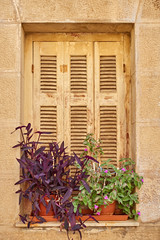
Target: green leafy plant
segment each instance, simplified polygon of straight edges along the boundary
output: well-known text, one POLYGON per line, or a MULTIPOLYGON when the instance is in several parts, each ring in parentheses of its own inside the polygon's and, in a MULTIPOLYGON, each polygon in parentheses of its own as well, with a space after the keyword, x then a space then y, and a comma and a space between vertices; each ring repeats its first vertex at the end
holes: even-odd
POLYGON ((87 154, 92 156, 93 158, 97 159, 98 157, 99 156, 103 154, 104 154, 103 151, 102 147, 100 146, 101 142, 101 140, 100 139, 96 140, 93 136, 93 133, 90 133, 89 135, 88 133, 83 143, 84 146, 86 146, 86 148, 84 148, 84 150, 81 155, 81 157, 83 157, 87 154))
MULTIPOLYGON (((101 205, 106 206, 114 201, 117 201, 119 209, 122 209, 123 213, 127 214, 131 218, 135 218, 136 221, 141 212, 134 210, 134 205, 139 202, 138 199, 138 195, 135 191, 136 186, 139 190, 143 183, 143 177, 137 174, 134 169, 134 161, 129 158, 128 159, 123 159, 119 160, 121 167, 119 168, 110 163, 111 159, 105 160, 102 165, 95 163, 94 164, 89 160, 84 170, 87 176, 88 174, 87 183, 90 189, 90 194, 81 183, 80 187, 80 191, 78 195, 74 197, 74 203, 73 201, 74 208, 74 212, 78 211, 77 210, 78 206, 80 206, 80 211, 83 206, 85 206, 92 210, 97 214, 100 215, 101 209, 101 205)), ((86 153, 93 156, 97 159, 102 153, 103 155, 103 150, 100 146, 100 140, 96 141, 93 137, 93 134, 88 134, 86 138, 83 143, 88 148, 85 148, 81 156, 84 156, 86 153)))
MULTIPOLYGON (((106 196, 105 194, 106 178, 107 177, 105 169, 101 169, 103 168, 98 164, 100 163, 94 163, 90 161, 88 161, 83 171, 88 175, 88 177, 86 181, 89 186, 90 190, 89 194, 83 186, 81 183, 80 187, 80 191, 78 195, 74 197, 74 201, 73 203, 75 213, 77 210, 78 206, 80 206, 80 211, 83 206, 87 207, 92 210, 94 210, 95 213, 99 215, 101 210, 100 206, 103 205, 107 205, 115 200, 115 196, 111 188, 110 197, 106 196)), ((101 146, 100 147, 101 142, 99 139, 97 140, 94 139, 93 134, 87 134, 86 138, 83 143, 86 148, 84 150, 81 155, 83 158, 86 154, 90 155, 96 159, 103 154, 103 150, 101 146)))
POLYGON ((104 162, 101 166, 102 167, 108 168, 108 172, 106 174, 106 186, 105 186, 103 191, 106 195, 110 193, 111 189, 113 190, 111 194, 111 195, 114 194, 114 198, 118 203, 118 207, 123 210, 124 213, 129 215, 130 218, 135 218, 137 221, 139 214, 140 216, 140 212, 135 210, 133 205, 139 203, 137 191, 136 193, 135 190, 136 186, 139 190, 140 189, 144 181, 142 176, 140 176, 135 172, 134 168, 135 162, 129 158, 124 158, 119 161, 121 166, 120 169, 109 163, 109 161, 104 162), (115 171, 113 172, 115 172, 114 176, 111 176, 111 172, 115 171))

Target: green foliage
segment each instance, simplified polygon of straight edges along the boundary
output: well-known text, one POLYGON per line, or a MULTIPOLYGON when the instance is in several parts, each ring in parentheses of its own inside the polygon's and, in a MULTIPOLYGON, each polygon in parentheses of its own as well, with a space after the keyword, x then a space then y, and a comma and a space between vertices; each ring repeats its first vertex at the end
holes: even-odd
MULTIPOLYGON (((100 165, 96 163, 93 164, 91 161, 88 162, 84 170, 87 175, 89 175, 87 182, 89 186, 91 192, 89 193, 82 184, 80 187, 80 191, 78 195, 74 197, 74 203, 73 201, 74 208, 74 212, 76 212, 78 205, 83 206, 87 206, 89 209, 100 212, 100 205, 107 205, 115 200, 118 202, 119 208, 123 210, 124 213, 129 215, 130 219, 134 217, 137 221, 139 214, 141 213, 134 210, 134 206, 138 201, 138 195, 135 191, 136 186, 139 190, 143 183, 143 178, 136 173, 134 169, 134 165, 135 165, 134 161, 129 158, 124 158, 119 161, 120 163, 120 169, 116 167, 110 163, 111 159, 107 160, 100 165), (95 207, 98 206, 98 208, 95 207)), ((85 157, 86 153, 96 159, 103 154, 103 150, 100 145, 101 141, 99 139, 98 141, 93 138, 93 134, 88 134, 85 139, 83 143, 86 147, 80 157, 85 157)))
MULTIPOLYGON (((139 190, 140 189, 143 183, 143 178, 137 174, 134 170, 134 161, 130 159, 120 159, 121 167, 120 169, 114 167, 115 175, 111 177, 111 182, 109 185, 109 187, 111 183, 114 184, 110 187, 113 187, 116 191, 117 192, 116 196, 116 200, 119 204, 119 208, 123 210, 124 213, 128 214, 130 218, 134 218, 136 219, 138 218, 138 214, 136 212, 133 208, 135 203, 138 203, 138 194, 134 191, 137 186, 139 190)), ((108 163, 104 166, 107 166, 110 171, 113 171, 112 165, 108 163)), ((106 182, 108 181, 107 179, 106 182)), ((108 190, 108 185, 107 188, 108 190)))
POLYGON ((96 159, 98 158, 98 156, 103 154, 103 150, 100 145, 101 144, 101 140, 100 139, 96 140, 94 138, 92 132, 91 134, 87 134, 87 135, 83 143, 84 146, 86 146, 86 149, 82 152, 81 157, 85 156, 86 154, 90 155, 96 159), (88 151, 85 151, 86 150, 88 151))

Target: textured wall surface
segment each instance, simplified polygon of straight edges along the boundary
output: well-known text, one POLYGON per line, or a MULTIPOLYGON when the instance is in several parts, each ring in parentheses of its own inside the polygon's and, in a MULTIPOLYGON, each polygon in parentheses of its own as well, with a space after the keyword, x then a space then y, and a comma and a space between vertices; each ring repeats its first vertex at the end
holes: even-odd
POLYGON ((139 0, 116 0, 118 1, 110 0, 80 0, 82 1, 76 0, 72 1, 72 0, 31 0, 20 0, 17 1, 21 19, 26 22, 34 22, 38 21, 45 22, 50 21, 48 22, 55 21, 64 21, 70 22, 75 21, 86 22, 84 21, 93 22, 98 22, 96 21, 105 22, 134 22, 135 20, 138 4, 139 0))
MULTIPOLYGON (((159 187, 160 183, 160 149, 159 147, 160 137, 160 69, 159 65, 160 61, 160 0, 58 0, 0 0, 0 98, 0 148, 1 152, 0 161, 0 200, 1 204, 0 211, 0 240, 57 239, 68 239, 64 233, 51 229, 34 229, 30 230, 26 229, 21 229, 14 227, 18 219, 19 208, 18 203, 18 197, 13 193, 18 189, 14 185, 19 176, 19 167, 15 160, 20 153, 11 147, 19 140, 18 134, 10 134, 17 125, 21 124, 21 87, 24 76, 23 72, 24 61, 23 57, 24 49, 24 36, 22 28, 22 23, 57 23, 61 22, 68 23, 133 23, 134 25, 131 34, 131 73, 132 95, 132 154, 136 160, 136 168, 138 172, 144 176, 144 185, 139 193, 140 199, 140 203, 137 207, 141 212, 140 227, 118 227, 103 229, 99 228, 86 230, 83 234, 86 240, 108 239, 114 240, 118 239, 133 240, 147 239, 158 240, 160 235, 160 191, 159 187)), ((80 239, 76 235, 74 239, 80 239)))
MULTIPOLYGON (((113 240, 141 240, 142 238, 145 240, 159 240, 160 228, 159 224, 146 224, 148 225, 135 228, 137 227, 133 227, 123 228, 125 227, 108 228, 104 230, 103 228, 95 229, 88 228, 84 231, 82 231, 83 240, 104 240, 108 239, 113 240)), ((1 227, 0 228, 0 240, 30 240, 30 239, 34 240, 61 239, 67 240, 67 237, 65 232, 61 232, 57 229, 58 230, 48 229, 22 229, 7 227, 9 228, 1 227)), ((74 240, 78 240, 80 239, 78 234, 74 234, 70 234, 70 237, 73 237, 74 240)))

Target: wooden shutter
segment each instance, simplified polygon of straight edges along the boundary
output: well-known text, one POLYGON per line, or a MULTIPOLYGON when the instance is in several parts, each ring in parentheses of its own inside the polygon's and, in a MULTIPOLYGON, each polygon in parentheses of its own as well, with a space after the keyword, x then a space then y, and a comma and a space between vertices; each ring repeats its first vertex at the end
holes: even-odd
POLYGON ((65 97, 64 110, 64 118, 65 122, 64 127, 65 125, 64 133, 65 141, 68 145, 68 149, 72 155, 74 151, 77 155, 81 154, 84 148, 83 143, 87 133, 93 132, 93 44, 89 42, 68 42, 65 46, 65 63, 68 67, 68 71, 65 73, 64 86, 65 97))
POLYGON ((60 67, 63 63, 63 43, 45 42, 36 42, 34 45, 34 83, 33 81, 34 88, 33 101, 34 105, 33 108, 34 116, 34 127, 39 130, 47 132, 51 132, 53 134, 45 134, 41 136, 41 141, 47 144, 49 142, 61 141, 63 138, 63 79, 63 75, 60 71, 60 67))
POLYGON ((68 146, 68 151, 71 153, 75 152, 79 155, 83 150, 83 141, 87 133, 95 133, 95 137, 102 140, 102 145, 105 154, 101 158, 102 162, 110 157, 115 165, 120 158, 125 156, 126 121, 125 110, 125 85, 123 77, 123 46, 122 42, 88 42, 36 42, 34 45, 34 69, 35 67, 33 86, 34 86, 33 99, 33 112, 35 128, 44 131, 52 132, 52 135, 44 135, 41 140, 47 143, 51 140, 59 142, 65 141, 65 145, 68 146))
POLYGON ((125 97, 124 90, 125 92, 125 87, 123 77, 123 46, 121 42, 96 42, 94 47, 95 53, 95 71, 94 69, 95 77, 95 129, 96 137, 102 139, 102 146, 105 154, 101 158, 101 162, 110 158, 113 164, 117 166, 117 160, 124 156, 125 150, 125 139, 126 133, 125 126, 126 128, 125 115, 125 109, 124 105, 125 97))

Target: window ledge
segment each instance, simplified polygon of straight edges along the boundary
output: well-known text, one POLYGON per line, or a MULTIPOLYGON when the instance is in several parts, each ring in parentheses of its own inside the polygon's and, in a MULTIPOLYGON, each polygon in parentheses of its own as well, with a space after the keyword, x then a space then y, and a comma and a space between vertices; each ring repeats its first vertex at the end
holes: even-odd
MULTIPOLYGON (((99 223, 89 221, 84 224, 88 227, 98 228, 99 227, 135 227, 139 226, 139 222, 136 221, 132 219, 125 221, 99 221, 99 223)), ((61 224, 57 221, 58 222, 53 221, 55 222, 48 222, 33 224, 31 224, 30 228, 46 228, 59 227, 60 225, 61 224)), ((23 224, 22 222, 17 222, 15 226, 19 228, 27 228, 27 224, 23 224)))

